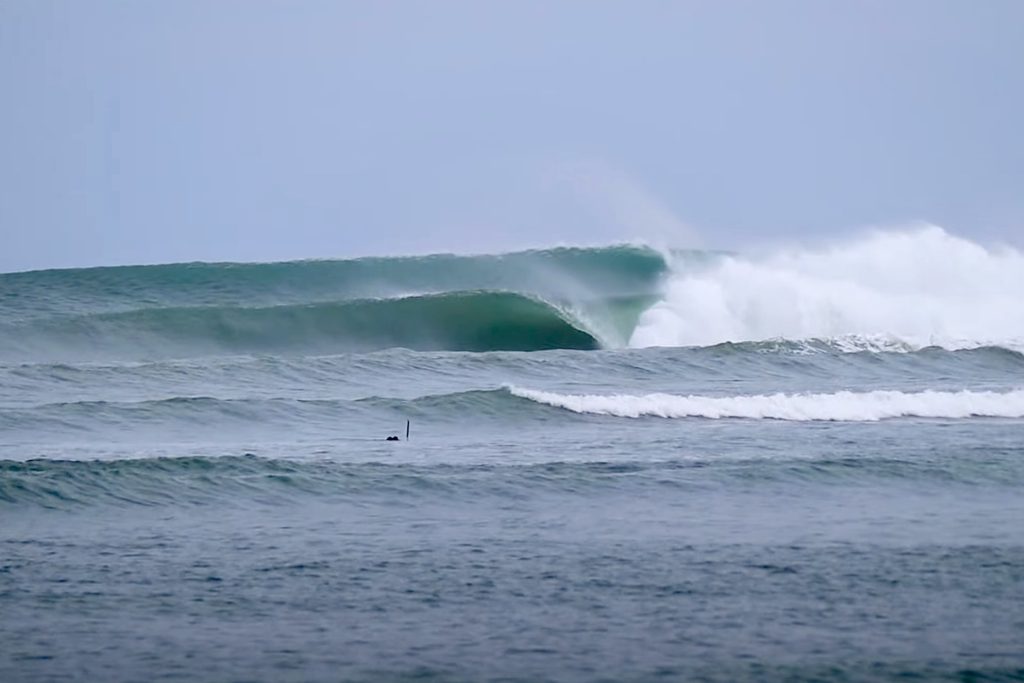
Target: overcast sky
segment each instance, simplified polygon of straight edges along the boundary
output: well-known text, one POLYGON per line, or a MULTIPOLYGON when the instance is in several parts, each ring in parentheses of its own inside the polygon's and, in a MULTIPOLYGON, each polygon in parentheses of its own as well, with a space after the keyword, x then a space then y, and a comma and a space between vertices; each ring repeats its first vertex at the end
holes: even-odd
POLYGON ((974 239, 1022 244, 1024 234, 1024 2, 988 0, 613 2, 356 2, 0 0, 0 270, 192 260, 270 260, 439 251, 485 251, 532 246, 645 239, 667 244, 736 248, 777 239, 816 238, 865 226, 927 220, 974 239))

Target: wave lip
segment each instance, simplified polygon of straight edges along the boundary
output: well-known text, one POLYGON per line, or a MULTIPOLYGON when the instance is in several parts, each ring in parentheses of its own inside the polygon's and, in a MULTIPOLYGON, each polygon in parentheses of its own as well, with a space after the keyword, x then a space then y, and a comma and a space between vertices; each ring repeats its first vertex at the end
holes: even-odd
POLYGON ((835 421, 868 422, 905 417, 957 419, 981 417, 1004 418, 1024 418, 1024 388, 1005 392, 985 391, 935 391, 909 392, 882 390, 866 392, 852 392, 788 394, 784 393, 722 397, 657 393, 642 395, 613 394, 609 395, 563 394, 510 386, 506 388, 513 396, 578 413, 630 418, 646 417, 719 419, 723 418, 768 419, 791 421, 835 421))

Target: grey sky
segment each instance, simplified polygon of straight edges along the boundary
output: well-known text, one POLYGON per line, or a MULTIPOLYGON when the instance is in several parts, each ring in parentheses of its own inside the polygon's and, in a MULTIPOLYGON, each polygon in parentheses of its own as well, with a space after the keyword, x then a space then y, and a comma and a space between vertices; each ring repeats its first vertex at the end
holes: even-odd
POLYGON ((437 251, 481 251, 563 243, 598 243, 632 238, 727 247, 923 219, 980 239, 1022 243, 1024 224, 1024 2, 922 0, 695 2, 139 2, 0 0, 0 269, 191 260, 263 260, 437 251))

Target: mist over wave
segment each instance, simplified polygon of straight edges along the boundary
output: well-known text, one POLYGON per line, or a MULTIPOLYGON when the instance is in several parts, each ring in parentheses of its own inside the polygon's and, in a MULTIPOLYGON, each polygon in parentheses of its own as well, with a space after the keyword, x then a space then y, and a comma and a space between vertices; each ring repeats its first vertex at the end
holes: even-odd
POLYGON ((758 257, 742 255, 724 256, 702 268, 684 260, 675 263, 662 300, 642 315, 630 340, 630 346, 703 346, 721 343, 774 339, 807 340, 830 340, 852 349, 904 350, 932 345, 956 349, 990 344, 1024 348, 1024 254, 1012 249, 989 249, 930 225, 904 231, 875 232, 863 238, 821 249, 789 249, 758 257))
POLYGON ((509 387, 510 393, 525 399, 575 412, 631 418, 649 416, 667 418, 737 418, 797 421, 875 421, 897 417, 950 418, 990 417, 1017 418, 1024 417, 1024 390, 1000 392, 990 391, 927 391, 915 392, 887 391, 785 394, 714 397, 694 395, 684 396, 660 393, 641 395, 575 395, 509 387))
POLYGON ((364 352, 398 347, 419 350, 469 351, 615 348, 624 346, 641 312, 655 302, 666 267, 665 255, 644 246, 621 245, 595 248, 562 248, 493 255, 466 256, 444 255, 260 264, 180 264, 0 274, 0 360, 47 362, 122 359, 154 359, 258 353, 297 355, 364 352))

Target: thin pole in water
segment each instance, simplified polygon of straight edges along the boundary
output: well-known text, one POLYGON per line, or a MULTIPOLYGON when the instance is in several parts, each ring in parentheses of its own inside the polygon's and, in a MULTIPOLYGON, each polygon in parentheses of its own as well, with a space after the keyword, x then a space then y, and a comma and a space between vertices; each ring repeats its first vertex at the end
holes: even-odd
POLYGON ((406 438, 406 440, 409 440, 410 426, 410 420, 407 419, 406 438))

